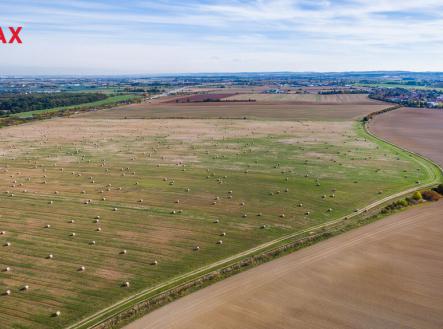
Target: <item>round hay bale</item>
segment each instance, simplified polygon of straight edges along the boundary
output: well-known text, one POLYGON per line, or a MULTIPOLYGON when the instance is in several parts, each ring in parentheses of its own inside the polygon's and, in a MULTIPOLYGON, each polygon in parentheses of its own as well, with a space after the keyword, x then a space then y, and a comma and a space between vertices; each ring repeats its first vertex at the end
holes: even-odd
POLYGON ((95 242, 97 241, 93 240, 89 242, 90 245, 94 245, 97 243, 95 242))
POLYGON ((11 290, 7 289, 4 294, 8 296, 11 295, 11 290))
POLYGON ((6 231, 0 231, 0 235, 5 235, 6 233, 6 231))
POLYGON ((10 242, 6 242, 5 241, 4 246, 7 247, 11 246, 11 243, 10 242))
POLYGON ((61 312, 59 311, 57 311, 53 313, 54 318, 55 317, 57 317, 61 316, 61 312))
POLYGON ((285 214, 284 213, 280 215, 281 218, 285 218, 285 214))
POLYGON ((127 254, 127 250, 125 249, 121 251, 120 254, 127 254))
POLYGON ((12 269, 8 266, 6 267, 5 267, 3 271, 6 272, 10 272, 11 270, 12 269))
POLYGON ((113 208, 114 213, 116 211, 118 211, 118 208, 113 208))
POLYGON ((102 231, 101 227, 100 227, 96 228, 97 233, 98 232, 101 232, 102 231))
POLYGON ((122 286, 127 288, 130 287, 130 283, 127 281, 123 283, 122 286))
POLYGON ((245 214, 242 215, 243 218, 246 218, 247 216, 246 212, 245 214))
POLYGON ((22 287, 21 290, 24 291, 28 291, 29 289, 29 285, 26 285, 22 287))
POLYGON ((46 258, 49 259, 53 259, 54 258, 53 254, 48 254, 46 258))
POLYGON ((218 240, 217 243, 218 244, 220 245, 224 243, 223 242, 222 240, 218 240))
POLYGON ((156 260, 155 260, 150 264, 153 265, 158 265, 158 261, 156 260))
POLYGON ((219 219, 217 219, 213 221, 215 222, 213 223, 219 223, 220 222, 219 219))
POLYGON ((50 223, 49 225, 48 223, 47 226, 46 224, 44 228, 48 228, 47 229, 51 227, 50 223))
POLYGON ((78 271, 83 272, 84 272, 86 268, 84 267, 86 266, 80 266, 78 270, 78 271))
POLYGON ((192 249, 195 251, 201 250, 200 249, 200 247, 198 246, 196 246, 192 249))
POLYGON ((71 237, 75 237, 76 235, 75 231, 74 233, 73 231, 70 235, 71 237))

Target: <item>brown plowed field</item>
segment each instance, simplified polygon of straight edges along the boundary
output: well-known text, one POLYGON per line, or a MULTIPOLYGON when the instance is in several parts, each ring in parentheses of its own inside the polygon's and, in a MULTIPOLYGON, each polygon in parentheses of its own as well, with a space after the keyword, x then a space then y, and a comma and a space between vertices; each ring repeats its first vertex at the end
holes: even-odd
POLYGON ((380 116, 376 116, 369 126, 371 131, 377 135, 394 143, 421 154, 432 159, 443 167, 443 110, 418 109, 404 108, 395 111, 389 112, 380 116))
POLYGON ((216 101, 221 99, 230 97, 236 95, 233 93, 207 93, 205 94, 197 94, 186 96, 181 97, 171 100, 169 100, 165 103, 178 103, 197 102, 203 102, 216 101))
POLYGON ((279 103, 281 102, 291 104, 325 104, 329 105, 336 104, 346 104, 371 105, 377 102, 368 98, 366 94, 329 94, 325 95, 315 94, 262 94, 236 94, 226 98, 229 100, 245 100, 252 99, 258 102, 275 102, 279 103))
MULTIPOLYGON (((331 239, 237 275, 170 304, 128 325, 125 329, 184 328, 200 329, 255 328, 418 328, 422 329, 443 328, 443 202, 417 207, 331 239)), ((384 138, 427 156, 443 166, 443 112, 413 109, 402 109, 376 117, 370 124, 371 131, 384 138)))

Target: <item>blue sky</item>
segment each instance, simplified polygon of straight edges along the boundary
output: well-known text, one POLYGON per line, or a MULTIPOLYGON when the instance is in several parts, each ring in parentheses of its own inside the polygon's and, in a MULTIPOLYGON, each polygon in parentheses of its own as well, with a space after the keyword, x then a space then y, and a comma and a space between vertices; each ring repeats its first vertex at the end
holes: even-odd
POLYGON ((254 0, 236 1, 198 0, 176 1, 110 0, 106 1, 88 0, 71 1, 59 0, 2 0, 0 4, 0 27, 23 25, 22 45, 0 45, 0 74, 133 74, 189 72, 278 71, 408 70, 421 71, 432 70, 443 71, 443 0, 254 0))

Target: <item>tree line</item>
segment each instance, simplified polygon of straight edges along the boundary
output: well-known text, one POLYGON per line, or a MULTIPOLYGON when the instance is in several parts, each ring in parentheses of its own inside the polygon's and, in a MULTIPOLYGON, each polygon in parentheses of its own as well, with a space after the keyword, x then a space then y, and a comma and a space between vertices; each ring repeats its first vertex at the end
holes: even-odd
POLYGON ((0 94, 0 115, 6 115, 16 113, 38 110, 48 109, 58 107, 76 105, 102 100, 107 98, 107 95, 99 93, 63 93, 43 94, 39 94, 0 94))

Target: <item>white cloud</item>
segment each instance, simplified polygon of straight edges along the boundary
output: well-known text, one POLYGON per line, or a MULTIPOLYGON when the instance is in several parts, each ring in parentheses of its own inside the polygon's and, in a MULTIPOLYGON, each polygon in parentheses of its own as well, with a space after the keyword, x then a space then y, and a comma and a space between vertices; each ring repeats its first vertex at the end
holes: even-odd
POLYGON ((104 1, 33 1, 17 0, 15 4, 0 4, 0 20, 3 24, 24 25, 22 36, 25 43, 20 47, 1 47, 0 54, 2 58, 1 71, 11 73, 15 70, 30 70, 30 66, 40 73, 50 73, 62 71, 84 73, 140 73, 222 71, 309 70, 407 69, 412 70, 443 70, 443 63, 440 59, 443 49, 443 3, 439 0, 335 0, 309 1, 305 0, 209 1, 189 1, 185 3, 177 1, 130 1, 117 3, 104 1))

